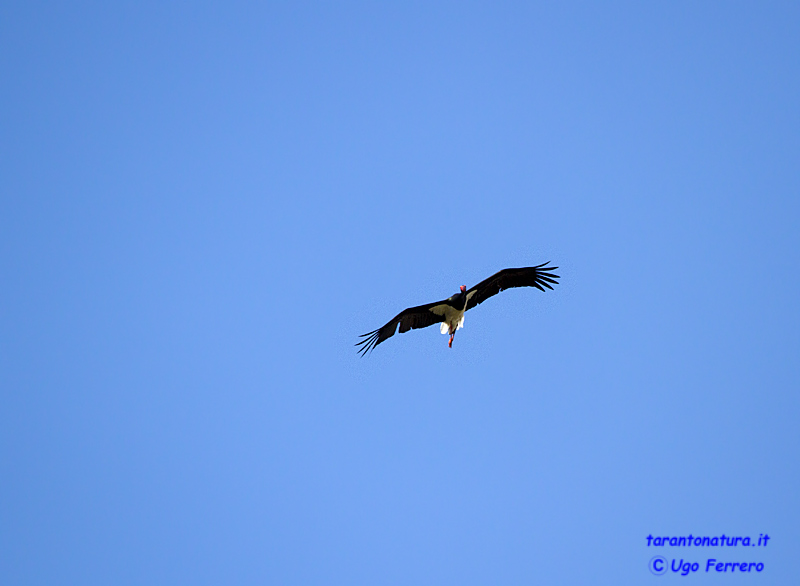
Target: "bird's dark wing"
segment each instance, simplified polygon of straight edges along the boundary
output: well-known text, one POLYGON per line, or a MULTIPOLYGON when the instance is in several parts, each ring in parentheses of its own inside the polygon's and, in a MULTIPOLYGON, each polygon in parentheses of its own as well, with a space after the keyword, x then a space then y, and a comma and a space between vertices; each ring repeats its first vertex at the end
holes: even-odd
POLYGON ((467 293, 467 303, 466 310, 473 308, 487 299, 508 288, 521 287, 535 287, 543 291, 547 288, 552 290, 551 284, 557 284, 559 276, 552 273, 557 267, 546 267, 549 262, 532 267, 504 269, 472 287, 467 293))
POLYGON ((381 328, 360 336, 362 340, 355 345, 361 347, 357 350, 362 356, 379 344, 394 335, 398 325, 400 333, 404 333, 411 329, 423 328, 444 321, 444 307, 447 303, 447 299, 436 303, 409 308, 401 312, 381 328))

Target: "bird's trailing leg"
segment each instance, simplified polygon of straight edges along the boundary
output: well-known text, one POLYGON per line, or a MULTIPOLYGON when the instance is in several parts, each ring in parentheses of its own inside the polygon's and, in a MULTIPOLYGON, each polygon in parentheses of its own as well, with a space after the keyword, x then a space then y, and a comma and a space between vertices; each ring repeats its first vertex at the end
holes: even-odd
POLYGON ((452 348, 452 344, 454 339, 455 332, 454 332, 450 334, 450 336, 448 346, 450 348, 452 348))

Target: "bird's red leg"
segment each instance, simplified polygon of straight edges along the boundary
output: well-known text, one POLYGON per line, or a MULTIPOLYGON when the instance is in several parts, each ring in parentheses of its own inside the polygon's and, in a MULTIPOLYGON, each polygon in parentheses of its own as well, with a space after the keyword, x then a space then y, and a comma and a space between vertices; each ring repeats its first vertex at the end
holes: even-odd
POLYGON ((448 347, 451 348, 452 348, 452 345, 454 337, 454 333, 453 332, 450 336, 448 347))

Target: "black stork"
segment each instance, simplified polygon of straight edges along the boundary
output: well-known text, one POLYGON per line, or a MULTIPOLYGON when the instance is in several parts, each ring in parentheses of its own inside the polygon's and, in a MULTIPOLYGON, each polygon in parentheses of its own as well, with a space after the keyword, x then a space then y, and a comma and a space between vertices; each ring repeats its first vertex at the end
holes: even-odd
POLYGON ((380 328, 361 336, 362 340, 357 343, 358 351, 362 356, 373 349, 379 344, 394 335, 398 325, 400 333, 404 333, 411 329, 425 328, 436 323, 441 323, 440 329, 441 333, 450 335, 448 346, 451 348, 456 331, 463 327, 465 312, 505 289, 517 287, 535 287, 542 291, 553 288, 550 284, 558 284, 558 275, 551 273, 559 267, 548 267, 549 261, 533 267, 503 269, 468 290, 463 284, 460 288, 460 292, 444 300, 406 309, 380 328))

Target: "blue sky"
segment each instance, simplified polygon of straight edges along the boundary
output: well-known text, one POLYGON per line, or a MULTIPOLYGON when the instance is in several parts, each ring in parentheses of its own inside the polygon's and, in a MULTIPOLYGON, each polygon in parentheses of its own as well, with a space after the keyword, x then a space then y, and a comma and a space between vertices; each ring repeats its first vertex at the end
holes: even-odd
POLYGON ((800 516, 798 503, 800 300, 800 11, 795 3, 272 3, 11 3, 0 8, 0 276, 0 581, 6 584, 648 584, 657 579, 647 569, 653 555, 701 562, 696 581, 797 584, 800 516), (406 307, 441 299, 504 268, 549 261, 560 267, 556 290, 511 289, 469 312, 451 350, 435 328, 397 335, 360 360, 352 343, 406 307), (767 548, 648 549, 646 535, 688 535, 771 535, 767 548), (703 572, 708 557, 765 564, 762 574, 745 578, 703 572))

